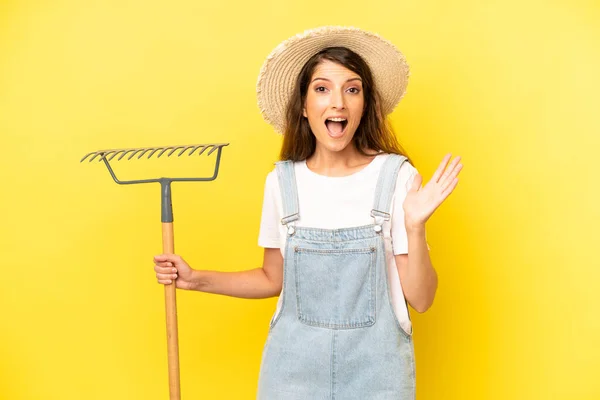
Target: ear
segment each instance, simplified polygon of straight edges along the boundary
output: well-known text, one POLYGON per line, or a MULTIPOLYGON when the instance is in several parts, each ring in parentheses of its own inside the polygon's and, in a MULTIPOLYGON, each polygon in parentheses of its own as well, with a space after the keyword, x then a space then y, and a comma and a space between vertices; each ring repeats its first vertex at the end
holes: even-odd
POLYGON ((307 108, 303 107, 303 116, 306 118, 308 118, 307 115, 306 109, 307 108))

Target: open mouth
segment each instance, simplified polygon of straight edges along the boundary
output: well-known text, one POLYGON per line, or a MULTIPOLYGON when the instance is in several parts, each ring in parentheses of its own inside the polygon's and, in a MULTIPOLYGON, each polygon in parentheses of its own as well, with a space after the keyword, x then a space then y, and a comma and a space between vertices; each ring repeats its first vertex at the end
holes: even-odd
POLYGON ((345 118, 328 118, 325 122, 326 127, 330 135, 335 138, 339 137, 343 135, 348 122, 345 118))

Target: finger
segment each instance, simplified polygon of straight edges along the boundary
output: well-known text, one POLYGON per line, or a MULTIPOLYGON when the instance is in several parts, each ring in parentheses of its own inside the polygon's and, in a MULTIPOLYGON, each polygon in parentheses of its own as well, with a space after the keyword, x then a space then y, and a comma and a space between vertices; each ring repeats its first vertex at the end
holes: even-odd
POLYGON ((158 283, 163 284, 170 284, 173 282, 170 280, 158 280, 158 283))
POLYGON ((442 199, 444 199, 448 197, 453 191, 456 187, 459 181, 459 180, 457 177, 453 179, 453 180, 448 187, 443 190, 442 193, 442 199))
MULTIPOLYGON (((450 183, 451 183, 453 179, 456 175, 454 173, 462 157, 458 156, 447 166, 446 170, 440 179, 439 182, 443 187, 445 187, 450 183)), ((462 169, 462 164, 461 167, 462 169)))
POLYGON ((168 255, 166 255, 162 254, 164 255, 156 255, 153 257, 153 261, 156 263, 170 262, 168 259, 168 255))
POLYGON ((154 261, 157 262, 170 262, 175 263, 180 260, 181 260, 181 256, 174 254, 160 254, 162 255, 158 255, 154 256, 154 261))
POLYGON ((443 190, 449 186, 458 175, 462 169, 464 165, 460 163, 456 165, 445 179, 441 180, 441 185, 443 190))
POLYGON ((155 272, 163 274, 176 273, 177 273, 177 269, 173 267, 166 267, 154 266, 154 268, 155 272))
POLYGON ((442 161, 434 173, 431 180, 433 182, 438 182, 438 181, 447 165, 451 157, 451 153, 448 153, 443 159, 442 161))
POLYGON ((173 263, 169 261, 167 262, 157 262, 154 264, 160 267, 173 267, 173 263))
POLYGON ((159 281, 161 280, 165 281, 166 280, 172 280, 177 279, 177 274, 167 274, 157 273, 156 276, 159 281))

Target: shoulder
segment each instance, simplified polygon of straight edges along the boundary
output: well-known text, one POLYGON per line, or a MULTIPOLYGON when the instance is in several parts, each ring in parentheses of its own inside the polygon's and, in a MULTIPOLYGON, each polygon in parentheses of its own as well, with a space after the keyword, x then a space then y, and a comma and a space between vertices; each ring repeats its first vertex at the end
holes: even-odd
POLYGON ((401 166, 397 176, 396 187, 396 194, 400 190, 402 194, 408 192, 412 184, 414 178, 418 173, 418 171, 407 159, 401 166))
POLYGON ((397 183, 404 183, 412 179, 418 172, 416 168, 412 165, 408 159, 404 156, 396 154, 383 153, 378 155, 374 161, 377 165, 377 169, 382 169, 381 168, 388 158, 392 157, 400 157, 403 161, 398 172, 397 179, 397 183))
POLYGON ((374 160, 378 162, 378 174, 385 162, 391 157, 399 157, 402 161, 401 165, 398 172, 396 181, 395 190, 396 193, 401 192, 407 192, 412 184, 415 175, 418 174, 418 170, 412 165, 408 159, 402 155, 392 154, 385 153, 378 155, 376 160, 374 160))
POLYGON ((278 185, 279 176, 278 170, 289 166, 293 166, 296 171, 298 170, 298 166, 301 162, 296 162, 287 160, 289 161, 281 161, 275 162, 273 169, 267 174, 266 181, 266 185, 278 185))
POLYGON ((400 177, 405 178, 410 178, 414 176, 414 175, 418 173, 417 169, 411 164, 409 160, 405 160, 402 164, 399 171, 398 175, 399 179, 400 177))
POLYGON ((265 181, 265 191, 278 190, 279 186, 277 172, 276 168, 273 168, 267 175, 265 181))
POLYGON ((279 174, 278 169, 285 165, 289 165, 293 166, 296 176, 298 176, 299 166, 301 166, 302 162, 284 161, 279 161, 275 163, 273 168, 267 175, 265 181, 265 191, 272 191, 279 192, 280 182, 280 178, 279 174))

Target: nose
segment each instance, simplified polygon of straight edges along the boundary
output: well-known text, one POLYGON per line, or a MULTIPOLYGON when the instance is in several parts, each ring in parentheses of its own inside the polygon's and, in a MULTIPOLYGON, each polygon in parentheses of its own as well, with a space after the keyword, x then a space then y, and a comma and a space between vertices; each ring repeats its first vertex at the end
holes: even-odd
POLYGON ((331 104, 332 108, 339 109, 344 109, 345 105, 343 93, 339 90, 332 90, 331 100, 331 104))

